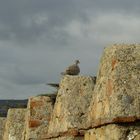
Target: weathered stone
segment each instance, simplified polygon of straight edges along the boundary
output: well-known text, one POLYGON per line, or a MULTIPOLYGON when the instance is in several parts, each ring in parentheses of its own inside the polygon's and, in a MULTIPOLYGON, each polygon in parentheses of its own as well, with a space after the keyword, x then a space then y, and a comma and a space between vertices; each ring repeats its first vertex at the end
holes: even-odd
POLYGON ((140 119, 140 66, 139 68, 140 62, 140 45, 116 45, 106 48, 105 48, 103 56, 101 60, 99 71, 97 77, 96 85, 94 91, 93 98, 90 106, 89 115, 89 119, 92 123, 92 127, 98 126, 109 123, 116 122, 132 122, 140 119))
POLYGON ((8 112, 7 118, 5 126, 4 136, 4 140, 23 140, 24 138, 24 133, 25 121, 25 117, 26 109, 9 109, 8 112))
POLYGON ((52 95, 48 97, 50 95, 43 96, 33 97, 29 99, 28 105, 28 109, 9 109, 6 124, 4 119, 0 118, 0 138, 1 140, 4 131, 4 136, 3 140, 84 140, 82 139, 89 140, 140 140, 140 45, 115 45, 105 49, 103 56, 101 60, 99 72, 98 72, 96 85, 95 86, 96 77, 76 76, 70 76, 68 75, 64 76, 60 84, 59 90, 57 96, 52 95), (5 124, 5 128, 3 128, 5 124))
POLYGON ((137 122, 137 123, 115 124, 111 124, 97 128, 92 129, 88 131, 85 133, 85 137, 84 140, 140 140, 140 122, 137 122))
POLYGON ((49 139, 52 140, 84 140, 84 136, 79 137, 81 136, 78 137, 70 136, 64 136, 66 137, 61 137, 49 139))
POLYGON ((6 119, 7 118, 1 117, 0 118, 0 140, 4 139, 3 138, 4 130, 6 119))
MULTIPOLYGON (((135 138, 134 140, 140 140, 140 132, 135 138)), ((137 133, 136 132, 136 134, 137 134, 137 133)), ((130 140, 130 139, 129 138, 129 140, 130 140)))
POLYGON ((31 97, 28 102, 26 121, 26 134, 25 139, 27 140, 31 139, 40 140, 44 137, 44 133, 46 135, 48 129, 48 125, 50 120, 50 116, 52 112, 53 108, 53 101, 50 97, 44 96, 38 96, 36 97, 31 97))
POLYGON ((91 99, 93 92, 94 86, 94 82, 92 78, 93 77, 79 76, 70 76, 66 75, 68 76, 64 76, 60 84, 60 89, 58 90, 58 94, 56 100, 56 101, 52 115, 48 131, 48 137, 52 137, 60 135, 61 136, 66 136, 68 135, 75 136, 79 135, 79 130, 82 129, 86 128, 87 124, 86 125, 87 117, 87 111, 89 107, 91 99))

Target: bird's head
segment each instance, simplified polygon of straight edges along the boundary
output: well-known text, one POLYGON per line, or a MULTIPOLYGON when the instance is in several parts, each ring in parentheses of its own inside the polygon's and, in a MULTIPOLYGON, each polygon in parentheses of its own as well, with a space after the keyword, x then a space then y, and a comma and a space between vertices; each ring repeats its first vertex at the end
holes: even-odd
POLYGON ((79 64, 81 62, 79 60, 75 60, 75 64, 79 64))

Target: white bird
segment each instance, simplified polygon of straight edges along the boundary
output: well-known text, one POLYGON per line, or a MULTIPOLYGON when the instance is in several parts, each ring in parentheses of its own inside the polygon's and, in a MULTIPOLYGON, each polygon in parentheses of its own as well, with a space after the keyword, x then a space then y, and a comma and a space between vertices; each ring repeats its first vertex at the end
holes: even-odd
POLYGON ((80 69, 78 65, 80 63, 79 60, 75 60, 75 63, 74 64, 69 66, 70 67, 67 67, 65 71, 60 74, 64 75, 78 75, 80 73, 80 69))

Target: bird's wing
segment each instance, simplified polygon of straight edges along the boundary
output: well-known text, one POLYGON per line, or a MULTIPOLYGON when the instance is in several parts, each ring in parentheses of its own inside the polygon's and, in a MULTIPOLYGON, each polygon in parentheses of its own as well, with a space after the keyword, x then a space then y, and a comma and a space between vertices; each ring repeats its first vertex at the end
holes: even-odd
POLYGON ((66 72, 73 73, 74 74, 78 74, 80 71, 79 67, 77 66, 79 65, 74 65, 76 64, 69 66, 68 68, 67 66, 66 72))

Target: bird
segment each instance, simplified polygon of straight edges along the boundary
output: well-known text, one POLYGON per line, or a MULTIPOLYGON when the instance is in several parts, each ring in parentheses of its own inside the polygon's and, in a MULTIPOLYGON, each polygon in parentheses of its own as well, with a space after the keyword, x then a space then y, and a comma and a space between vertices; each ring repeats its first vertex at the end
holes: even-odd
POLYGON ((61 72, 61 75, 78 75, 80 73, 80 69, 78 65, 80 62, 79 60, 75 60, 75 63, 67 67, 64 72, 61 72))

